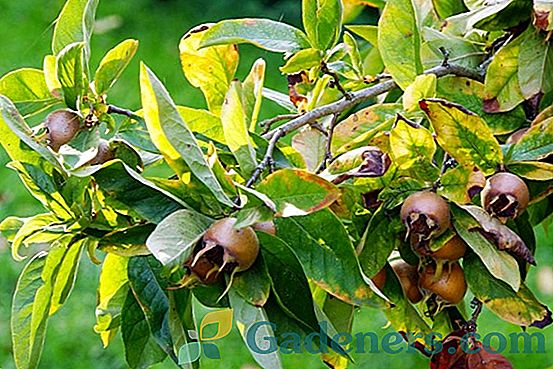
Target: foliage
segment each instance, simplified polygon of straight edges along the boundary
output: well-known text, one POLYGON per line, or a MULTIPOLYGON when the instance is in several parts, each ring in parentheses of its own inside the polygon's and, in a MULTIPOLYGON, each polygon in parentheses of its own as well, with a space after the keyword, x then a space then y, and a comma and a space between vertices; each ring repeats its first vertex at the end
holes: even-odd
MULTIPOLYGON (((445 245, 456 232, 469 247, 462 260, 468 284, 477 301, 503 320, 522 327, 551 325, 551 311, 537 299, 524 282, 536 248, 533 229, 550 215, 553 169, 550 163, 553 85, 551 69, 550 27, 543 20, 545 10, 525 1, 505 0, 495 4, 467 1, 464 7, 445 1, 393 0, 371 4, 382 10, 378 25, 344 26, 365 3, 339 0, 302 0, 303 29, 264 18, 235 19, 197 26, 184 35, 178 48, 185 78, 205 95, 206 109, 195 109, 179 105, 152 69, 142 62, 139 75, 142 109, 133 112, 112 103, 110 91, 137 51, 139 41, 127 39, 105 53, 96 71, 92 69, 90 43, 98 0, 68 0, 55 24, 51 54, 45 56, 43 69, 18 69, 0 78, 0 142, 12 161, 9 165, 47 212, 27 218, 8 217, 0 225, 16 260, 29 258, 14 292, 11 321, 14 359, 18 368, 37 368, 49 319, 71 295, 83 251, 101 268, 95 329, 106 347, 120 330, 129 367, 144 369, 168 358, 179 364, 179 348, 194 340, 193 300, 214 308, 232 307, 240 328, 267 319, 279 327, 265 333, 276 336, 290 327, 305 337, 327 323, 333 332, 352 330, 342 319, 361 306, 381 308, 396 331, 414 333, 475 329, 477 314, 466 322, 440 320, 446 307, 453 317, 467 316, 464 306, 441 301, 428 290, 420 303, 411 304, 400 285, 404 282, 391 261, 400 257, 419 268, 437 262, 427 253, 445 245), (216 272, 216 283, 189 283, 197 274, 194 267, 201 256, 216 264, 203 235, 217 219, 236 217, 236 232, 270 221, 277 234, 256 233, 261 249, 252 268, 236 273, 227 269, 235 260, 226 259, 216 272), (506 170, 526 179, 531 204, 517 219, 494 219, 476 204, 487 177, 506 170), (434 191, 447 198, 453 221, 446 234, 431 239, 418 236, 409 220, 400 218, 400 206, 413 192, 434 191), (258 59, 242 82, 236 78, 240 54, 237 44, 249 44, 285 56, 280 71, 288 77, 288 95, 264 87, 268 71, 264 60, 258 59), (79 132, 59 150, 51 143, 51 128, 31 121, 57 109, 69 109, 79 114, 79 132), (265 121, 259 120, 266 99, 281 106, 288 113, 265 121), (169 178, 147 174, 156 164, 173 172, 169 178), (380 271, 387 277, 384 286, 375 281, 380 271), (44 250, 34 254, 36 244, 44 250)), ((339 368, 346 367, 350 358, 329 335, 322 360, 339 368)), ((251 354, 263 368, 282 368, 280 356, 251 354)))

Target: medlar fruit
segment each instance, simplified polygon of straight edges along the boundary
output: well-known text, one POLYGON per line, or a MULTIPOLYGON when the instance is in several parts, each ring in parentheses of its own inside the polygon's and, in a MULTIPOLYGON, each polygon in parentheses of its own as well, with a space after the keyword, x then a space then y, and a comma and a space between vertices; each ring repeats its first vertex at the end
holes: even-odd
POLYGON ((78 114, 69 110, 58 110, 49 114, 44 121, 44 125, 47 131, 47 144, 51 147, 53 151, 58 152, 60 147, 70 142, 77 134, 80 128, 80 118, 78 114))
POLYGON ((110 145, 108 141, 102 139, 99 143, 97 150, 98 150, 96 156, 92 159, 90 160, 88 164, 91 165, 99 165, 107 162, 114 159, 115 155, 114 151, 110 148, 110 145))
POLYGON ((483 208, 491 215, 503 220, 508 219, 514 219, 525 210, 528 205, 530 196, 529 189, 523 180, 517 176, 513 174, 505 172, 499 172, 487 179, 486 184, 481 194, 481 203, 483 208))
POLYGON ((423 297, 421 292, 419 288, 419 274, 416 266, 413 266, 402 260, 398 259, 391 262, 390 264, 392 268, 396 274, 399 280, 405 295, 411 303, 415 304, 421 301, 423 297))
POLYGON ((430 191, 421 191, 413 194, 408 197, 403 204, 400 213, 402 221, 408 229, 408 235, 415 235, 419 240, 427 240, 433 237, 436 237, 444 233, 450 227, 450 211, 447 202, 441 197, 435 193, 430 191))
POLYGON ((371 278, 372 282, 378 287, 378 289, 382 290, 385 284, 386 280, 386 268, 382 268, 376 275, 371 278))
POLYGON ((459 260, 466 253, 467 245, 463 239, 459 235, 455 235, 447 241, 438 249, 434 251, 427 251, 421 248, 416 250, 416 251, 423 256, 428 256, 436 260, 453 261, 459 260))
POLYGON ((449 268, 444 268, 441 273, 436 273, 437 270, 435 265, 431 264, 426 266, 420 274, 419 284, 420 288, 436 295, 444 301, 448 303, 455 304, 461 302, 467 290, 467 286, 463 270, 458 262, 454 263, 450 264, 449 268))

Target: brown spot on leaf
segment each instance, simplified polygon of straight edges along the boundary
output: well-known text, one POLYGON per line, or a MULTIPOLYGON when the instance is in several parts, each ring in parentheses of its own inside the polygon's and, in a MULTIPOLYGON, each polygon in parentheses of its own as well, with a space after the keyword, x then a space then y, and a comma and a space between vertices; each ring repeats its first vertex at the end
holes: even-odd
POLYGON ((498 112, 500 108, 500 105, 498 100, 494 97, 495 98, 484 100, 483 105, 484 111, 487 113, 491 113, 498 112))

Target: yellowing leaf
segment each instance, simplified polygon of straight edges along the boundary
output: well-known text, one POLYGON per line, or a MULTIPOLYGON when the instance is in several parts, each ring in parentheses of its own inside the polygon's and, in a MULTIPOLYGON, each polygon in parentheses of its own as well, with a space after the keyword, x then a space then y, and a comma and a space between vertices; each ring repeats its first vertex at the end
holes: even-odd
POLYGON ((186 78, 193 86, 201 89, 206 99, 210 112, 219 113, 229 86, 234 76, 238 64, 239 56, 238 51, 235 45, 226 45, 202 48, 200 47, 200 43, 206 32, 212 25, 210 24, 205 24, 194 28, 187 33, 181 40, 179 46, 181 63, 186 78))
POLYGON ((508 165, 509 171, 527 179, 539 181, 546 181, 553 180, 553 164, 544 162, 534 161, 527 161, 525 162, 515 162, 508 165))
POLYGON ((406 88, 403 97, 403 106, 404 110, 409 111, 413 111, 419 108, 418 104, 420 100, 424 98, 435 97, 436 91, 437 79, 434 74, 424 74, 416 77, 415 81, 406 88))
POLYGON ((456 161, 465 166, 476 166, 486 175, 494 173, 503 162, 503 156, 500 145, 493 135, 486 123, 478 116, 459 105, 440 99, 425 99, 420 102, 421 109, 426 112, 436 133, 438 144, 451 155, 456 161))

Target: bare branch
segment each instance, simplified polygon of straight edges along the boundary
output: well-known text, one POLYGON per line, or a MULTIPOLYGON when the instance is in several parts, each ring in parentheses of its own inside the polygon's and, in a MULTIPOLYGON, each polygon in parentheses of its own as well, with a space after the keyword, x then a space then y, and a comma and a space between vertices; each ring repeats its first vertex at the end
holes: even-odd
MULTIPOLYGON (((264 138, 271 139, 278 130, 282 135, 286 135, 291 132, 305 125, 312 123, 325 116, 335 114, 339 114, 367 100, 387 92, 397 87, 397 85, 392 79, 367 88, 354 92, 350 93, 351 99, 343 98, 336 102, 319 107, 300 116, 263 135, 264 138)), ((466 77, 480 81, 483 81, 484 75, 461 66, 448 64, 444 66, 441 65, 430 69, 424 72, 424 74, 435 74, 438 78, 449 74, 466 77)))
POLYGON ((278 128, 273 132, 275 132, 270 139, 268 145, 266 152, 263 159, 253 172, 251 176, 246 183, 246 187, 251 187, 255 183, 266 168, 272 166, 273 160, 272 156, 278 142, 278 140, 284 136, 284 133, 278 128))
POLYGON ((285 120, 289 120, 297 118, 302 115, 300 114, 281 114, 283 115, 278 115, 272 118, 265 120, 260 123, 259 124, 260 127, 264 128, 263 134, 264 134, 270 131, 272 125, 280 121, 285 120))
POLYGON ((334 129, 337 123, 339 114, 334 114, 329 126, 328 130, 326 134, 327 138, 326 137, 325 155, 322 162, 316 172, 319 173, 325 170, 327 166, 332 160, 332 155, 331 151, 333 132, 334 134, 334 129))

